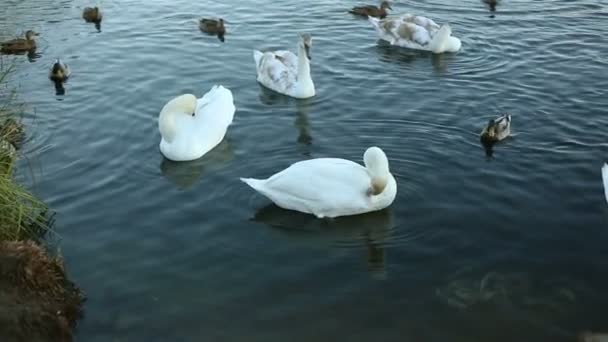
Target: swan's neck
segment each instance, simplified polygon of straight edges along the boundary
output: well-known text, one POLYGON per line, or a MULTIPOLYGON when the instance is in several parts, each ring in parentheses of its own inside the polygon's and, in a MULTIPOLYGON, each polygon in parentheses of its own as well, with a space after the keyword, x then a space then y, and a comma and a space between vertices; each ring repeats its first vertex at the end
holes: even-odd
POLYGON ((169 143, 173 141, 177 132, 176 121, 176 115, 190 115, 195 112, 196 105, 197 101, 195 96, 191 94, 186 94, 177 97, 168 102, 163 108, 159 116, 159 129, 163 139, 169 143))
POLYGON ((307 56, 305 49, 300 43, 298 46, 298 82, 306 82, 304 83, 312 82, 310 72, 310 63, 307 56))

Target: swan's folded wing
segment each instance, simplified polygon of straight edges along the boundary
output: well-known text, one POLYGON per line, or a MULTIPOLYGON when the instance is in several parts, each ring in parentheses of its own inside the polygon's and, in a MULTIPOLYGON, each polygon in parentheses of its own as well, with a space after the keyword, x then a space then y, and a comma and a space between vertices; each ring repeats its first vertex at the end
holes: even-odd
POLYGON ((370 183, 366 169, 360 165, 347 160, 331 158, 320 158, 296 163, 269 178, 266 183, 267 195, 275 202, 278 196, 281 199, 287 199, 293 202, 304 203, 309 207, 324 211, 330 211, 336 209, 343 210, 364 208, 368 206, 365 195, 370 183))
POLYGON ((296 84, 296 74, 289 69, 285 63, 277 59, 275 55, 268 53, 267 52, 261 62, 262 66, 259 77, 261 82, 272 89, 284 92, 288 89, 296 84))
POLYGON ((277 55, 280 62, 281 61, 288 69, 294 71, 292 72, 297 73, 297 66, 298 60, 297 55, 296 55, 290 51, 286 50, 279 50, 274 52, 276 58, 277 55))

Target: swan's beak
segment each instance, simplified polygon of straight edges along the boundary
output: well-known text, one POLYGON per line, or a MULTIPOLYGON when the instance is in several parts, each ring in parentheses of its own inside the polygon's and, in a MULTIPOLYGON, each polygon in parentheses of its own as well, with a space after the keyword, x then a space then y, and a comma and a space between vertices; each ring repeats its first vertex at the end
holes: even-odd
POLYGON ((311 60, 310 50, 310 46, 307 44, 304 45, 305 49, 306 55, 309 60, 311 60))

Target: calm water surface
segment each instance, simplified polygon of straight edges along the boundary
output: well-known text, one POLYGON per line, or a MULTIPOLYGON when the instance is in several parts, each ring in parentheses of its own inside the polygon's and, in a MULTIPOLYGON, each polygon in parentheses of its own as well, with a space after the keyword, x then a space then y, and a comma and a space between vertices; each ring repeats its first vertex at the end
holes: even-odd
POLYGON ((31 27, 41 33, 39 56, 8 57, 18 63, 14 82, 31 109, 27 122, 31 136, 20 178, 57 211, 56 228, 71 277, 87 292, 86 316, 78 327, 78 341, 487 341, 571 341, 580 330, 608 331, 607 267, 608 215, 599 172, 608 151, 608 76, 608 5, 602 0, 504 0, 493 19, 483 2, 436 0, 394 2, 394 12, 427 15, 440 23, 449 22, 464 44, 461 52, 439 56, 389 47, 378 42, 370 24, 344 12, 359 1, 244 0, 240 2, 103 0, 105 16, 100 32, 80 19, 85 1, 4 1, 0 22, 3 39, 31 27), (237 180, 240 176, 265 177, 301 159, 332 156, 361 161, 364 149, 376 144, 386 151, 399 186, 397 198, 388 210, 356 217, 324 221, 279 209, 237 180), (216 82, 232 89, 238 110, 224 142, 202 159, 186 163, 166 162, 158 151, 157 114, 168 99, 188 91, 201 96, 216 82), (265 90, 256 83, 252 49, 295 48, 300 31, 313 33, 312 73, 319 95, 300 102, 265 90), (488 157, 476 137, 486 121, 504 110, 513 114, 514 134, 488 157), (46 73, 56 57, 64 58, 74 71, 63 96, 58 96, 46 73), (225 43, 197 31, 197 17, 223 15, 229 31, 225 43))

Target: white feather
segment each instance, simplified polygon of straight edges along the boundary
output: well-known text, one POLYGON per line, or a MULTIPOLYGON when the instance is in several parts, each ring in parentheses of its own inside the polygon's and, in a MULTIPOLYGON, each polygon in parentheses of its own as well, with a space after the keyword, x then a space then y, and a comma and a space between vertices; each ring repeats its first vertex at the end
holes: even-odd
POLYGON ((608 163, 604 163, 603 167, 602 168, 602 174, 604 190, 605 197, 607 202, 608 202, 608 163))
POLYGON ((159 128, 162 138, 160 144, 161 153, 167 158, 176 161, 184 161, 198 159, 221 142, 225 135, 228 127, 232 123, 235 110, 233 96, 230 90, 216 85, 200 99, 196 99, 193 95, 183 95, 168 102, 163 109, 159 117, 159 128))
POLYGON ((379 166, 375 165, 366 167, 348 160, 333 158, 319 158, 297 162, 266 179, 241 178, 241 180, 282 208, 313 214, 319 218, 326 217, 331 218, 341 216, 354 215, 384 209, 394 201, 397 190, 397 185, 395 180, 388 170, 388 161, 382 151, 376 147, 371 147, 368 151, 373 150, 380 157, 368 159, 383 164, 379 166), (381 193, 374 195, 370 194, 374 172, 386 172, 377 176, 385 179, 386 185, 381 193))
POLYGON ((461 46, 461 40, 452 36, 451 27, 447 24, 440 26, 431 19, 421 16, 407 14, 399 17, 382 19, 372 17, 368 17, 368 19, 375 29, 380 39, 384 40, 394 45, 413 49, 429 51, 436 53, 451 52, 455 52, 459 50, 461 46))
POLYGON ((253 56, 256 64, 257 76, 257 81, 266 87, 279 93, 298 98, 308 98, 315 95, 315 88, 310 73, 310 62, 307 56, 302 43, 298 44, 298 56, 290 51, 283 50, 263 52, 254 49, 253 56))

